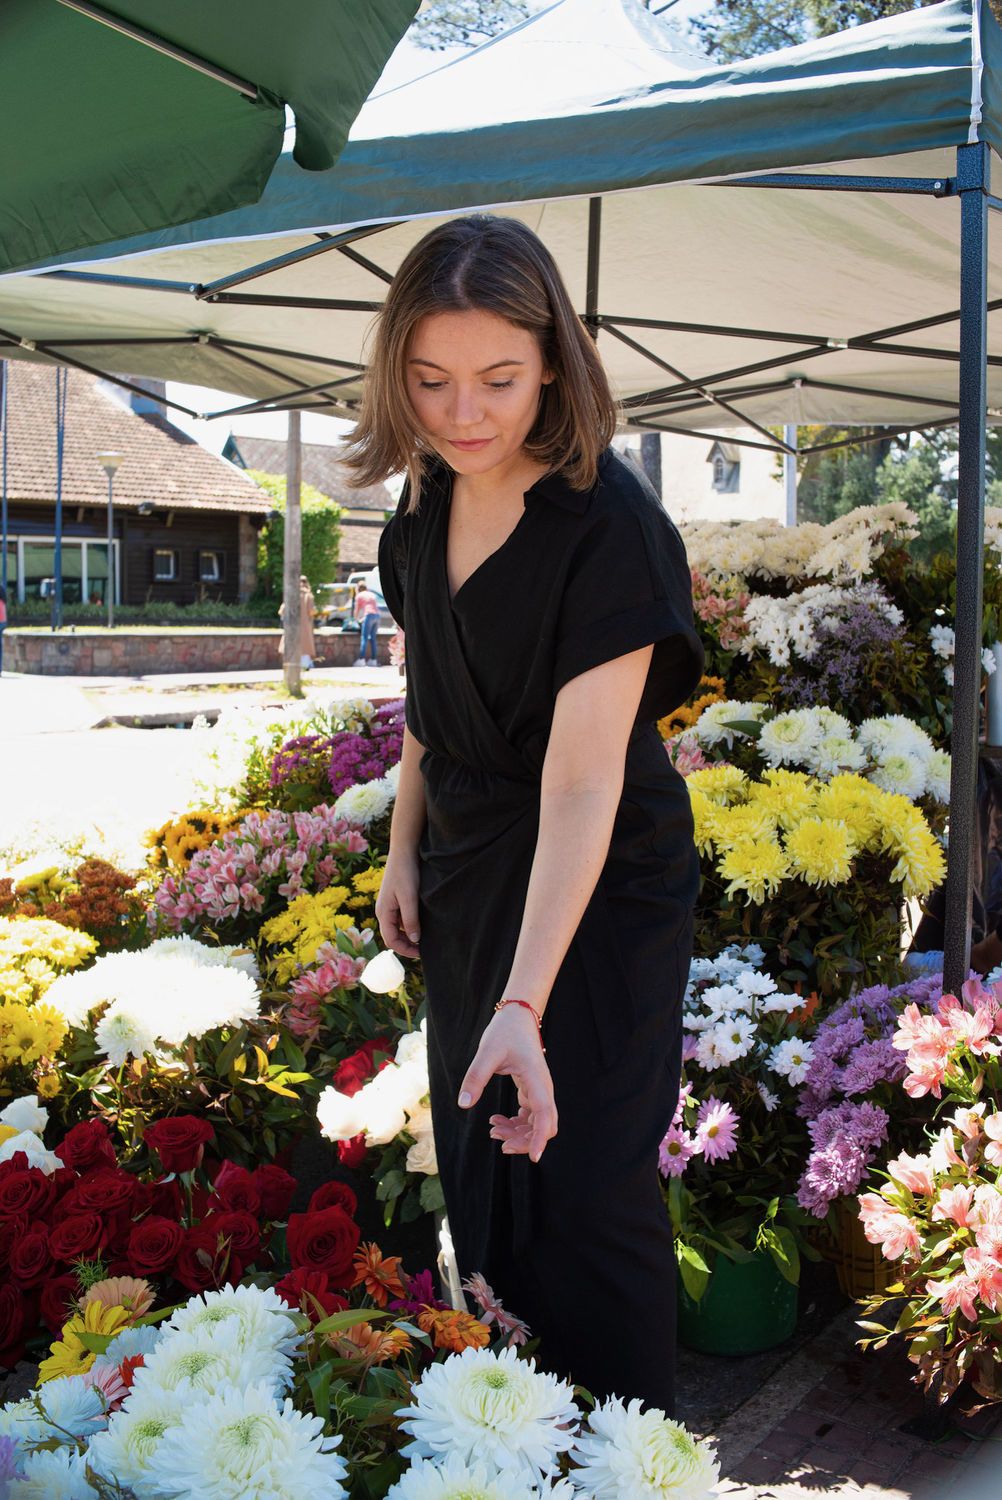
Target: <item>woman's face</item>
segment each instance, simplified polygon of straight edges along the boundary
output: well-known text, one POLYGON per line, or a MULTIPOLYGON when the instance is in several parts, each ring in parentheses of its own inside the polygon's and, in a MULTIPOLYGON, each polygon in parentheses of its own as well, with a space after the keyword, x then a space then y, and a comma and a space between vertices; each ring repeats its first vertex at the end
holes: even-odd
POLYGON ((428 315, 417 324, 408 352, 407 388, 414 412, 433 448, 458 474, 474 476, 509 467, 521 456, 522 446, 535 421, 543 386, 554 378, 545 367, 536 336, 493 313, 469 310, 428 315))

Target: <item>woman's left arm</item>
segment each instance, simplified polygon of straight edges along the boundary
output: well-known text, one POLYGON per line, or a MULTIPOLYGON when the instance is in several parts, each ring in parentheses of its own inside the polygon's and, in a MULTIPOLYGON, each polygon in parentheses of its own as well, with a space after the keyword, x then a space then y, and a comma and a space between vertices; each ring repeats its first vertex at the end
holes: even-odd
MULTIPOLYGON (((622 793, 626 750, 650 666, 653 646, 646 646, 573 677, 558 693, 542 774, 539 826, 520 932, 509 976, 501 996, 528 1000, 540 1014, 606 861, 615 817, 622 793)), ((492 1135, 501 1141, 504 1152, 527 1152, 535 1162, 558 1128, 552 1083, 533 1020, 523 1007, 512 1005, 495 1014, 482 1036, 478 1051, 463 1081, 459 1102, 466 1108, 476 1102, 492 1075, 512 1075, 518 1087, 519 1114, 511 1118, 492 1116, 492 1135)))

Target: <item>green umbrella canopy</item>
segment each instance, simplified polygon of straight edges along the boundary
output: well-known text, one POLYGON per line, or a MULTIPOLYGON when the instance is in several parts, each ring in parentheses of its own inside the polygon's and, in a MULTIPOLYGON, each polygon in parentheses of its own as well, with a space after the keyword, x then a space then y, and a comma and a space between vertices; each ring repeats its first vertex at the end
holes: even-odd
MULTIPOLYGON (((678 33, 629 0, 558 0, 527 23, 450 64, 368 99, 334 168, 308 176, 283 156, 258 205, 114 245, 115 258, 46 274, 0 277, 0 354, 81 361, 102 370, 164 377, 286 403, 298 389, 301 403, 347 414, 359 396, 367 327, 402 256, 430 225, 472 206, 490 206, 530 223, 554 252, 579 310, 589 316, 614 382, 636 420, 689 430, 786 421, 918 425, 955 416, 960 199, 952 190, 957 146, 976 140, 1002 145, 1001 32, 987 5, 958 0, 894 16, 788 50, 722 68, 687 51, 678 33), (735 176, 776 171, 865 174, 871 190, 855 192, 726 185, 735 176), (928 180, 925 190, 909 193, 873 191, 873 180, 893 175, 928 180), (933 319, 918 331, 880 333, 933 319)), ((990 298, 1002 298, 1002 246, 991 236, 990 298)), ((989 369, 989 402, 1002 415, 1001 360, 989 369)))
POLYGON ((295 164, 311 173, 329 169, 338 158, 353 120, 417 9, 417 0, 139 0, 105 0, 99 5, 67 0, 3 0, 0 10, 0 52, 5 64, 0 110, 4 188, 0 200, 0 271, 228 210, 258 200, 282 148, 286 104, 296 116, 295 164))

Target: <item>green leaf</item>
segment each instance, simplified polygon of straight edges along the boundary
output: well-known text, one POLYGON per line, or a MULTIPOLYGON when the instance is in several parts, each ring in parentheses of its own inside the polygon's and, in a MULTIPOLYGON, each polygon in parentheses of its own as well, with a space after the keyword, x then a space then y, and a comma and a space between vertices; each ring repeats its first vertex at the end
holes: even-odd
POLYGON ((391 1318, 393 1314, 387 1310, 369 1309, 347 1309, 333 1314, 314 1325, 312 1332, 315 1335, 341 1331, 364 1322, 370 1322, 377 1319, 391 1318))
POLYGON ((690 1245, 677 1242, 676 1247, 679 1269, 685 1290, 691 1299, 698 1303, 704 1294, 710 1279, 710 1270, 702 1256, 690 1245))
POLYGON ((427 1212, 437 1212, 444 1208, 445 1201, 440 1178, 436 1175, 426 1177, 420 1186, 419 1196, 421 1207, 427 1212))
POLYGON ((402 1194, 407 1184, 404 1172, 399 1169, 392 1169, 385 1174, 377 1184, 375 1193, 377 1200, 385 1202, 394 1199, 402 1194))
POLYGON ((246 1026, 240 1026, 223 1048, 216 1061, 216 1068, 217 1076, 223 1077, 229 1073, 231 1067, 242 1050, 248 1038, 248 1031, 246 1026))

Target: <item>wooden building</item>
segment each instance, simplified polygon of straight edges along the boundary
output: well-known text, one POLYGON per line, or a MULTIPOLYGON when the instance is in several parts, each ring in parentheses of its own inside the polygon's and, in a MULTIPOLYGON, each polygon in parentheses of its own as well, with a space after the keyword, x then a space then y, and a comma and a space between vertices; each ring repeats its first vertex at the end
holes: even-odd
MULTIPOLYGON (((108 579, 107 539, 108 483, 96 454, 110 450, 123 454, 113 485, 113 569, 118 603, 172 602, 183 606, 201 599, 245 600, 255 591, 257 563, 257 534, 272 509, 271 500, 243 472, 203 447, 166 418, 158 381, 134 381, 145 393, 131 393, 91 375, 70 368, 66 396, 62 488, 62 564, 64 604, 105 602, 108 579)), ((54 571, 57 468, 56 366, 49 364, 7 361, 7 578, 10 603, 41 596, 54 571)))
MULTIPOLYGON (((302 480, 343 507, 337 577, 330 582, 342 581, 352 573, 376 567, 379 536, 385 522, 395 509, 395 501, 384 484, 355 488, 350 485, 348 472, 340 461, 340 446, 335 444, 302 443, 302 480)), ((285 441, 231 433, 222 451, 224 457, 243 468, 285 477, 287 465, 287 445, 285 441)))

